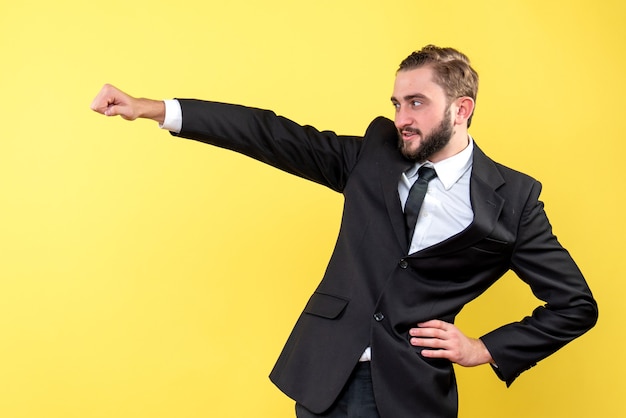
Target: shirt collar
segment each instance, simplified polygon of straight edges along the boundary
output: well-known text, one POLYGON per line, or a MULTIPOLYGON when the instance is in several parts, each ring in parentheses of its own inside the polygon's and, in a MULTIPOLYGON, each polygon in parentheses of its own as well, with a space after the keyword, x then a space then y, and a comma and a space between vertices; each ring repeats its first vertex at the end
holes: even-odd
POLYGON ((434 163, 427 161, 421 164, 416 164, 405 173, 406 177, 410 178, 416 175, 418 170, 421 166, 426 165, 434 168, 440 181, 441 181, 445 189, 448 190, 462 177, 464 173, 472 167, 472 157, 474 145, 473 138, 468 134, 469 142, 467 147, 460 152, 444 160, 434 163))

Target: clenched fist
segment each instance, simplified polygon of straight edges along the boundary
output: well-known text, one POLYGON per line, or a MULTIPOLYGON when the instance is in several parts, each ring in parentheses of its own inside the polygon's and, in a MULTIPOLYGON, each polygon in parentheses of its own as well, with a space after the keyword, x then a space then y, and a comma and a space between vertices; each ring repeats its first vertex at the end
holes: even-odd
POLYGON ((165 104, 161 101, 142 98, 135 98, 123 92, 110 84, 105 84, 92 102, 91 109, 106 116, 120 116, 127 120, 134 120, 138 118, 150 119, 162 124, 165 116, 165 104))

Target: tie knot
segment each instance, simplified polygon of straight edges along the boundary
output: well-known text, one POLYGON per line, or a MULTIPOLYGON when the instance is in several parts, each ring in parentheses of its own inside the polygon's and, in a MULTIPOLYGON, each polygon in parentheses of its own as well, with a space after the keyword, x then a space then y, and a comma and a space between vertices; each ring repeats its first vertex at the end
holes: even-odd
POLYGON ((421 166, 418 171, 418 179, 419 181, 428 182, 437 177, 437 173, 436 172, 432 167, 425 166, 421 166))

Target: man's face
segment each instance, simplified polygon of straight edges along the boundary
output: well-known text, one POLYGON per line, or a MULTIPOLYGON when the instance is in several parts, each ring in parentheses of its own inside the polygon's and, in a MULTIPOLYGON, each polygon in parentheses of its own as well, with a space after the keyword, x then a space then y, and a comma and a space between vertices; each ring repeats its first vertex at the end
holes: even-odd
POLYGON ((396 109, 395 118, 395 124, 399 134, 399 146, 402 152, 407 158, 421 162, 428 160, 437 160, 437 154, 447 146, 454 132, 450 108, 443 88, 432 80, 432 69, 427 67, 398 72, 394 86, 394 92, 391 100, 396 109))

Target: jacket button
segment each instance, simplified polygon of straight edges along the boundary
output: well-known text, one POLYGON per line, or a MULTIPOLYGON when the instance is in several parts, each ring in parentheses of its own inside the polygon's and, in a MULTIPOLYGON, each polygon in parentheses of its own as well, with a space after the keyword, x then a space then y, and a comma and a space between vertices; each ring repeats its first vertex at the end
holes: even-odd
POLYGON ((384 319, 384 315, 380 312, 378 312, 373 315, 375 320, 378 322, 382 321, 384 319))
POLYGON ((405 269, 408 267, 408 263, 405 259, 401 259, 399 263, 400 268, 405 269))

